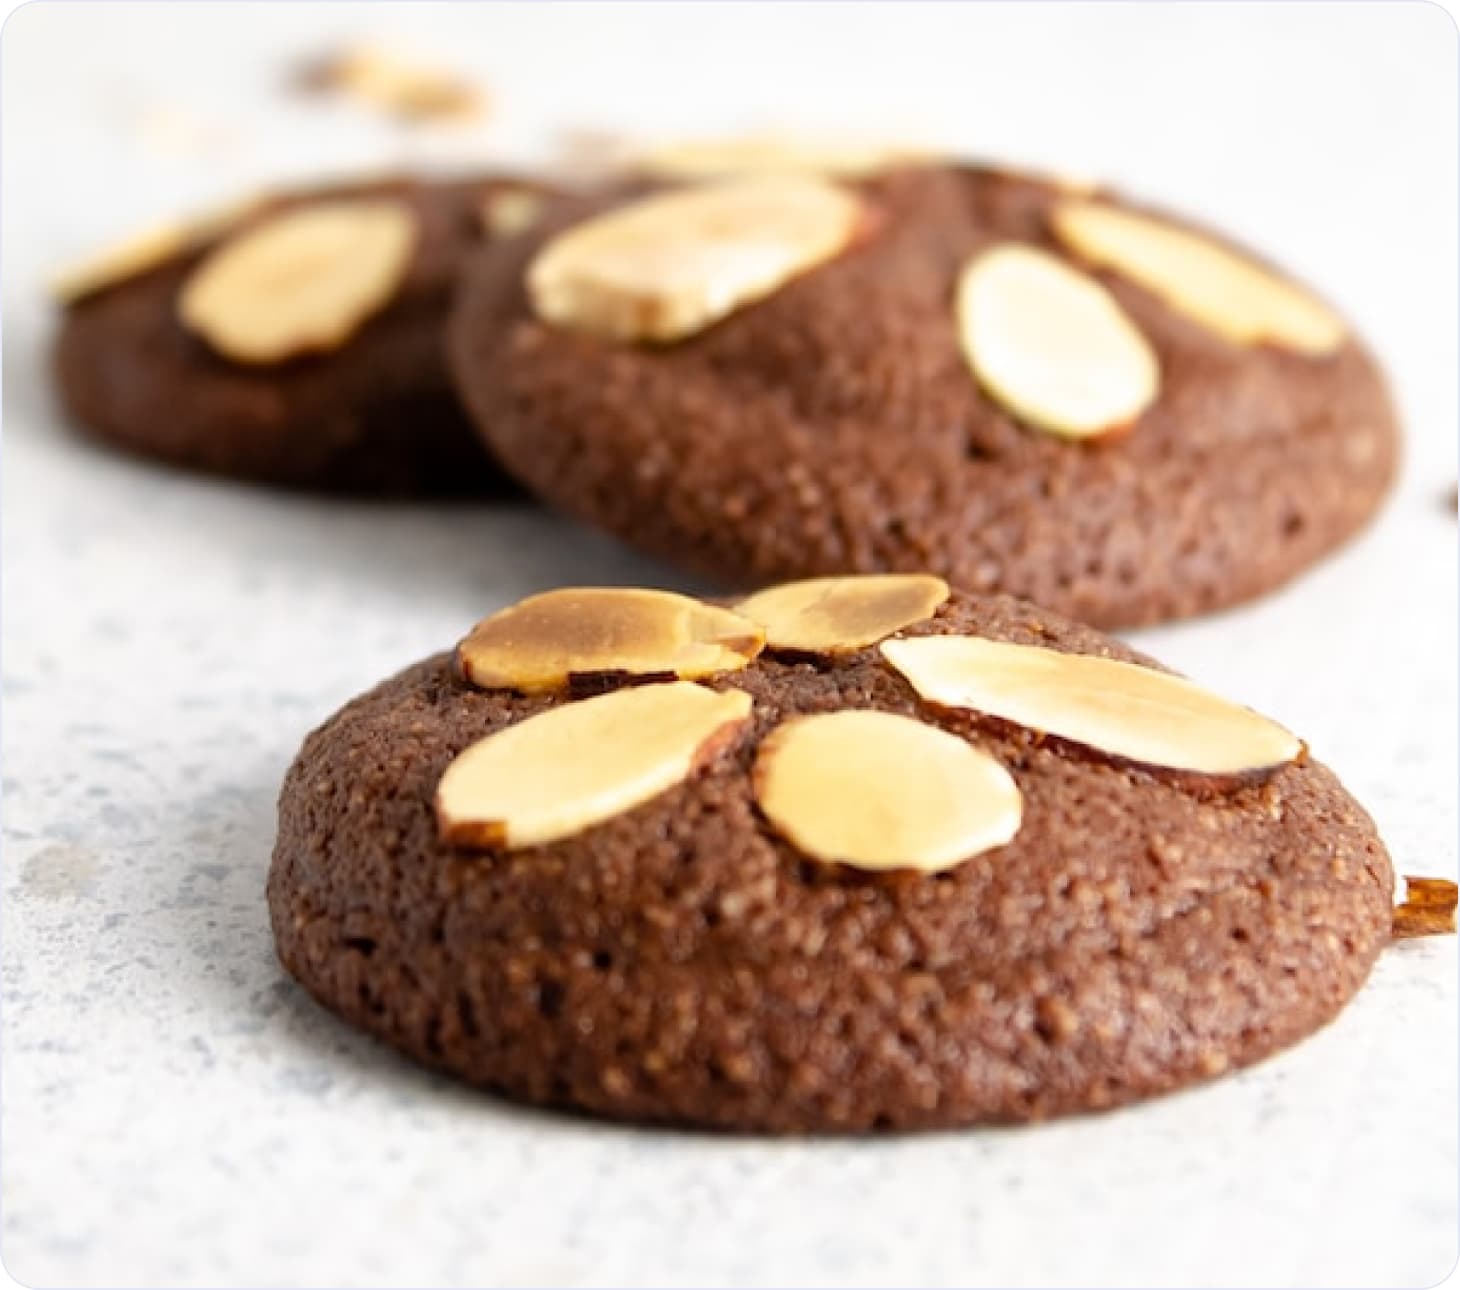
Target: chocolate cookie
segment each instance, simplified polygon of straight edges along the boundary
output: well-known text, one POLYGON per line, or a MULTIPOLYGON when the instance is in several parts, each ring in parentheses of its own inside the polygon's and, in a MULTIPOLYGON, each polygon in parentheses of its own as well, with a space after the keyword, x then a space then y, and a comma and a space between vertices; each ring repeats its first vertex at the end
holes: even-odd
POLYGON ((620 1117, 772 1132, 854 1131, 1031 1119, 1124 1104, 1252 1063, 1328 1022, 1361 984, 1390 934, 1392 869, 1370 819, 1282 727, 1167 673, 1113 640, 1021 601, 952 593, 936 578, 898 575, 776 588, 729 609, 658 592, 599 589, 545 593, 482 622, 452 654, 428 658, 351 703, 308 738, 284 785, 268 898, 281 961, 327 1007, 419 1060, 517 1099, 620 1117))
POLYGON ((478 492, 507 486, 466 422, 446 375, 441 333, 463 258, 487 238, 493 220, 521 224, 539 190, 521 181, 500 178, 436 183, 401 179, 273 197, 223 215, 159 229, 81 267, 57 284, 66 306, 56 346, 55 367, 61 397, 78 425, 111 444, 177 465, 273 484, 401 494, 422 491, 478 492))
POLYGON ((983 167, 923 166, 836 181, 791 174, 714 181, 682 189, 562 203, 529 235, 477 259, 457 303, 449 340, 454 375, 479 428, 507 468, 548 501, 649 551, 742 587, 773 579, 859 571, 932 569, 977 592, 1010 591, 1097 625, 1132 625, 1209 611, 1275 588, 1355 532, 1375 510, 1396 469, 1396 420, 1375 361, 1328 307, 1226 242, 1100 194, 983 167))

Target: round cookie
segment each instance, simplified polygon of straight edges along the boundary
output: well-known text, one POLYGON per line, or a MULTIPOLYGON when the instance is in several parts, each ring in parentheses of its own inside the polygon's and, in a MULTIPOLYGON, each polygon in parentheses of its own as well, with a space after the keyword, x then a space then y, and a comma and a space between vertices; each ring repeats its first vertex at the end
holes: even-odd
POLYGON ((798 227, 777 227, 764 200, 729 238, 705 214, 661 213, 657 260, 622 226, 589 234, 594 218, 665 190, 560 202, 530 235, 476 259, 458 300, 448 341, 454 375, 480 430, 509 471, 568 514, 734 586, 833 573, 931 569, 974 591, 1015 593, 1095 625, 1132 625, 1212 611, 1277 587, 1348 537, 1373 514, 1395 471, 1398 429, 1382 377, 1365 348, 1322 303, 1216 239, 1099 194, 986 167, 924 166, 816 182, 853 198, 861 209, 831 252, 809 240, 809 224, 835 234, 836 212, 804 205, 798 227), (770 273, 757 257, 769 243, 785 253, 770 273))
POLYGON ((751 599, 734 612, 657 592, 567 591, 533 598, 480 624, 456 652, 426 659, 352 702, 308 738, 283 787, 268 899, 281 962, 327 1007, 418 1060, 519 1100, 625 1118, 774 1132, 837 1132, 1021 1120, 1109 1107, 1190 1084, 1260 1059, 1330 1020, 1359 987, 1390 935, 1392 869, 1372 823, 1334 777, 1279 726, 1177 679, 1099 633, 1012 598, 967 596, 925 579, 848 580, 751 599), (975 713, 949 694, 961 681, 993 687, 975 713), (1080 668, 1110 673, 1093 708, 1080 694, 1080 668), (999 654, 971 670, 928 650, 999 654), (1151 703, 1111 704, 1111 693, 1144 693, 1151 703), (1043 702, 1044 734, 1020 723, 1043 702))
POLYGON ((374 493, 475 492, 504 490, 508 481, 485 454, 462 413, 445 371, 441 332, 462 261, 486 239, 499 203, 517 203, 517 223, 524 221, 537 186, 507 179, 431 182, 400 179, 284 194, 215 218, 160 229, 77 271, 57 285, 65 305, 54 352, 58 392, 74 421, 101 441, 175 465, 271 484, 374 493), (267 228, 271 240, 197 292, 205 264, 267 228), (282 222, 307 212, 308 220, 277 235, 282 222), (250 281, 262 286, 240 299, 250 281))

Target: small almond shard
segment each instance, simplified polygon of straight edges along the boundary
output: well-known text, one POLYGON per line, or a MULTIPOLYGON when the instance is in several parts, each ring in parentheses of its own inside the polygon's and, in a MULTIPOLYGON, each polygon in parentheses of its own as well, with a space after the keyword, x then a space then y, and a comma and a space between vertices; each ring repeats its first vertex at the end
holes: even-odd
POLYGON ((444 841, 461 846, 519 848, 564 839, 638 806, 681 782, 720 748, 749 717, 752 701, 743 690, 718 692, 688 682, 671 682, 626 689, 553 708, 491 735, 468 747, 448 766, 439 783, 435 803, 439 830, 444 841))
POLYGON ((1068 247, 1093 264, 1114 270, 1161 298, 1170 307, 1234 343, 1244 345, 1271 344, 1315 357, 1332 353, 1345 343, 1345 325, 1331 310, 1301 288, 1234 251, 1200 235, 1153 218, 1094 201, 1070 200, 1058 206, 1051 217, 1055 233, 1068 247))
POLYGON ((753 774, 754 791, 761 808, 776 830, 806 854, 822 860, 874 871, 905 869, 928 873, 946 870, 1011 840, 1020 828, 1022 797, 1010 774, 991 757, 953 735, 913 719, 876 711, 846 711, 790 719, 770 734, 760 746, 753 774))
POLYGON ((528 693, 555 691, 596 676, 675 676, 685 681, 743 668, 764 646, 762 628, 745 617, 686 596, 655 590, 628 588, 564 588, 532 596, 480 622, 457 648, 463 674, 482 688, 506 688, 528 693))
POLYGON ((768 588, 737 604, 737 612, 765 627, 767 648, 830 655, 849 653, 870 646, 897 631, 928 618, 949 598, 949 587, 943 579, 927 575, 872 575, 810 579, 768 588))
POLYGON ((1214 776, 1229 776, 1267 770, 1293 761, 1304 751, 1300 740, 1273 721, 1219 697, 1188 680, 1134 664, 963 635, 885 641, 880 652, 925 700, 938 705, 976 712, 1135 763, 1214 776))
POLYGON ((178 306, 182 321, 224 356, 246 364, 272 364, 306 353, 330 351, 345 343, 359 327, 388 303, 403 283, 417 240, 416 220, 408 206, 394 200, 327 200, 286 211, 224 243, 204 260, 184 284, 178 306))
POLYGON ((540 217, 545 205, 545 199, 540 193, 518 188, 502 188, 489 193, 481 203, 481 215, 484 228, 491 237, 502 238, 513 236, 533 226, 540 217))
POLYGON ((622 341, 674 342, 700 331, 839 253, 852 241, 862 218, 861 203, 852 193, 806 174, 741 178, 705 184, 648 197, 580 224, 548 242, 528 267, 527 286, 536 313, 546 322, 622 341))
POLYGON ((1405 899, 1393 912, 1392 936, 1397 939, 1440 934, 1452 934, 1456 932, 1456 912, 1460 891, 1455 882, 1443 879, 1404 875, 1405 899))
POLYGON ((982 386, 1007 410, 1026 423, 1064 437, 1085 439, 1128 427, 1152 404, 1159 389, 1158 363, 1148 342, 1106 288, 1052 255, 1034 247, 1010 243, 980 253, 968 262, 960 278, 956 304, 963 352, 982 386))

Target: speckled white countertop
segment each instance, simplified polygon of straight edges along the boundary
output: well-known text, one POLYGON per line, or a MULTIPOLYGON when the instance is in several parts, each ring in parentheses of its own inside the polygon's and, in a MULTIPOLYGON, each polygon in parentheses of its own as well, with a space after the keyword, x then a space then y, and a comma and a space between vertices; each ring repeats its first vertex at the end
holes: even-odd
POLYGON ((151 216, 233 194, 259 180, 408 157, 533 156, 564 126, 655 131, 775 121, 871 127, 1114 178, 1243 232, 1330 289, 1389 362, 1410 432, 1406 475, 1380 523, 1351 549, 1287 591, 1241 613, 1140 635, 1139 644, 1300 730, 1376 815, 1400 870, 1449 875, 1456 865, 1456 523, 1441 499, 1456 477, 1456 60, 1446 14, 1423 6, 1029 6, 518 8, 66 5, 23 8, 4 29, 3 894, 3 1257, 11 1275, 33 1285, 1429 1285, 1456 1257, 1456 943, 1447 939, 1396 947, 1340 1021, 1291 1053, 1204 1089, 1117 1114, 1036 1128, 859 1142, 733 1140, 606 1126, 522 1111, 424 1074, 334 1021, 288 983, 274 961, 263 898, 277 784, 303 733, 345 699, 508 599, 560 581, 680 582, 673 573, 526 507, 364 505, 276 495, 167 473, 96 451, 64 435, 45 382, 45 274, 65 257, 151 216), (498 108, 482 134, 425 139, 280 92, 290 61, 357 33, 392 35, 486 75, 498 108))

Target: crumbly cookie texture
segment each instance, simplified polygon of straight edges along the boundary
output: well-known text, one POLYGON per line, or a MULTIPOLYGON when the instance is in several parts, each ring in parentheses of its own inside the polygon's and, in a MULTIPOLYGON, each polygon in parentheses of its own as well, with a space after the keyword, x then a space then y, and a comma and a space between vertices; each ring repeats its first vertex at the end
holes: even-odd
MULTIPOLYGON (((1088 743, 1048 733, 1031 717, 927 701, 885 654, 895 646, 990 641, 1052 663, 1044 686, 1058 714, 1085 706, 1062 659, 1169 675, 1117 642, 1024 602, 954 593, 880 642, 847 652, 763 650, 746 663, 690 681, 623 674, 602 693, 481 688, 449 654, 425 661, 353 702, 308 739, 284 786, 268 899, 280 953, 288 969, 333 1010, 421 1060, 516 1098, 621 1117, 782 1132, 840 1132, 1027 1119, 1102 1108, 1171 1090, 1257 1060, 1325 1023, 1358 988, 1390 933, 1393 875, 1372 823, 1324 766, 1298 755, 1256 775, 1167 773, 1088 743)), ((1139 706, 1148 694, 1115 686, 1110 708, 1139 706)))

